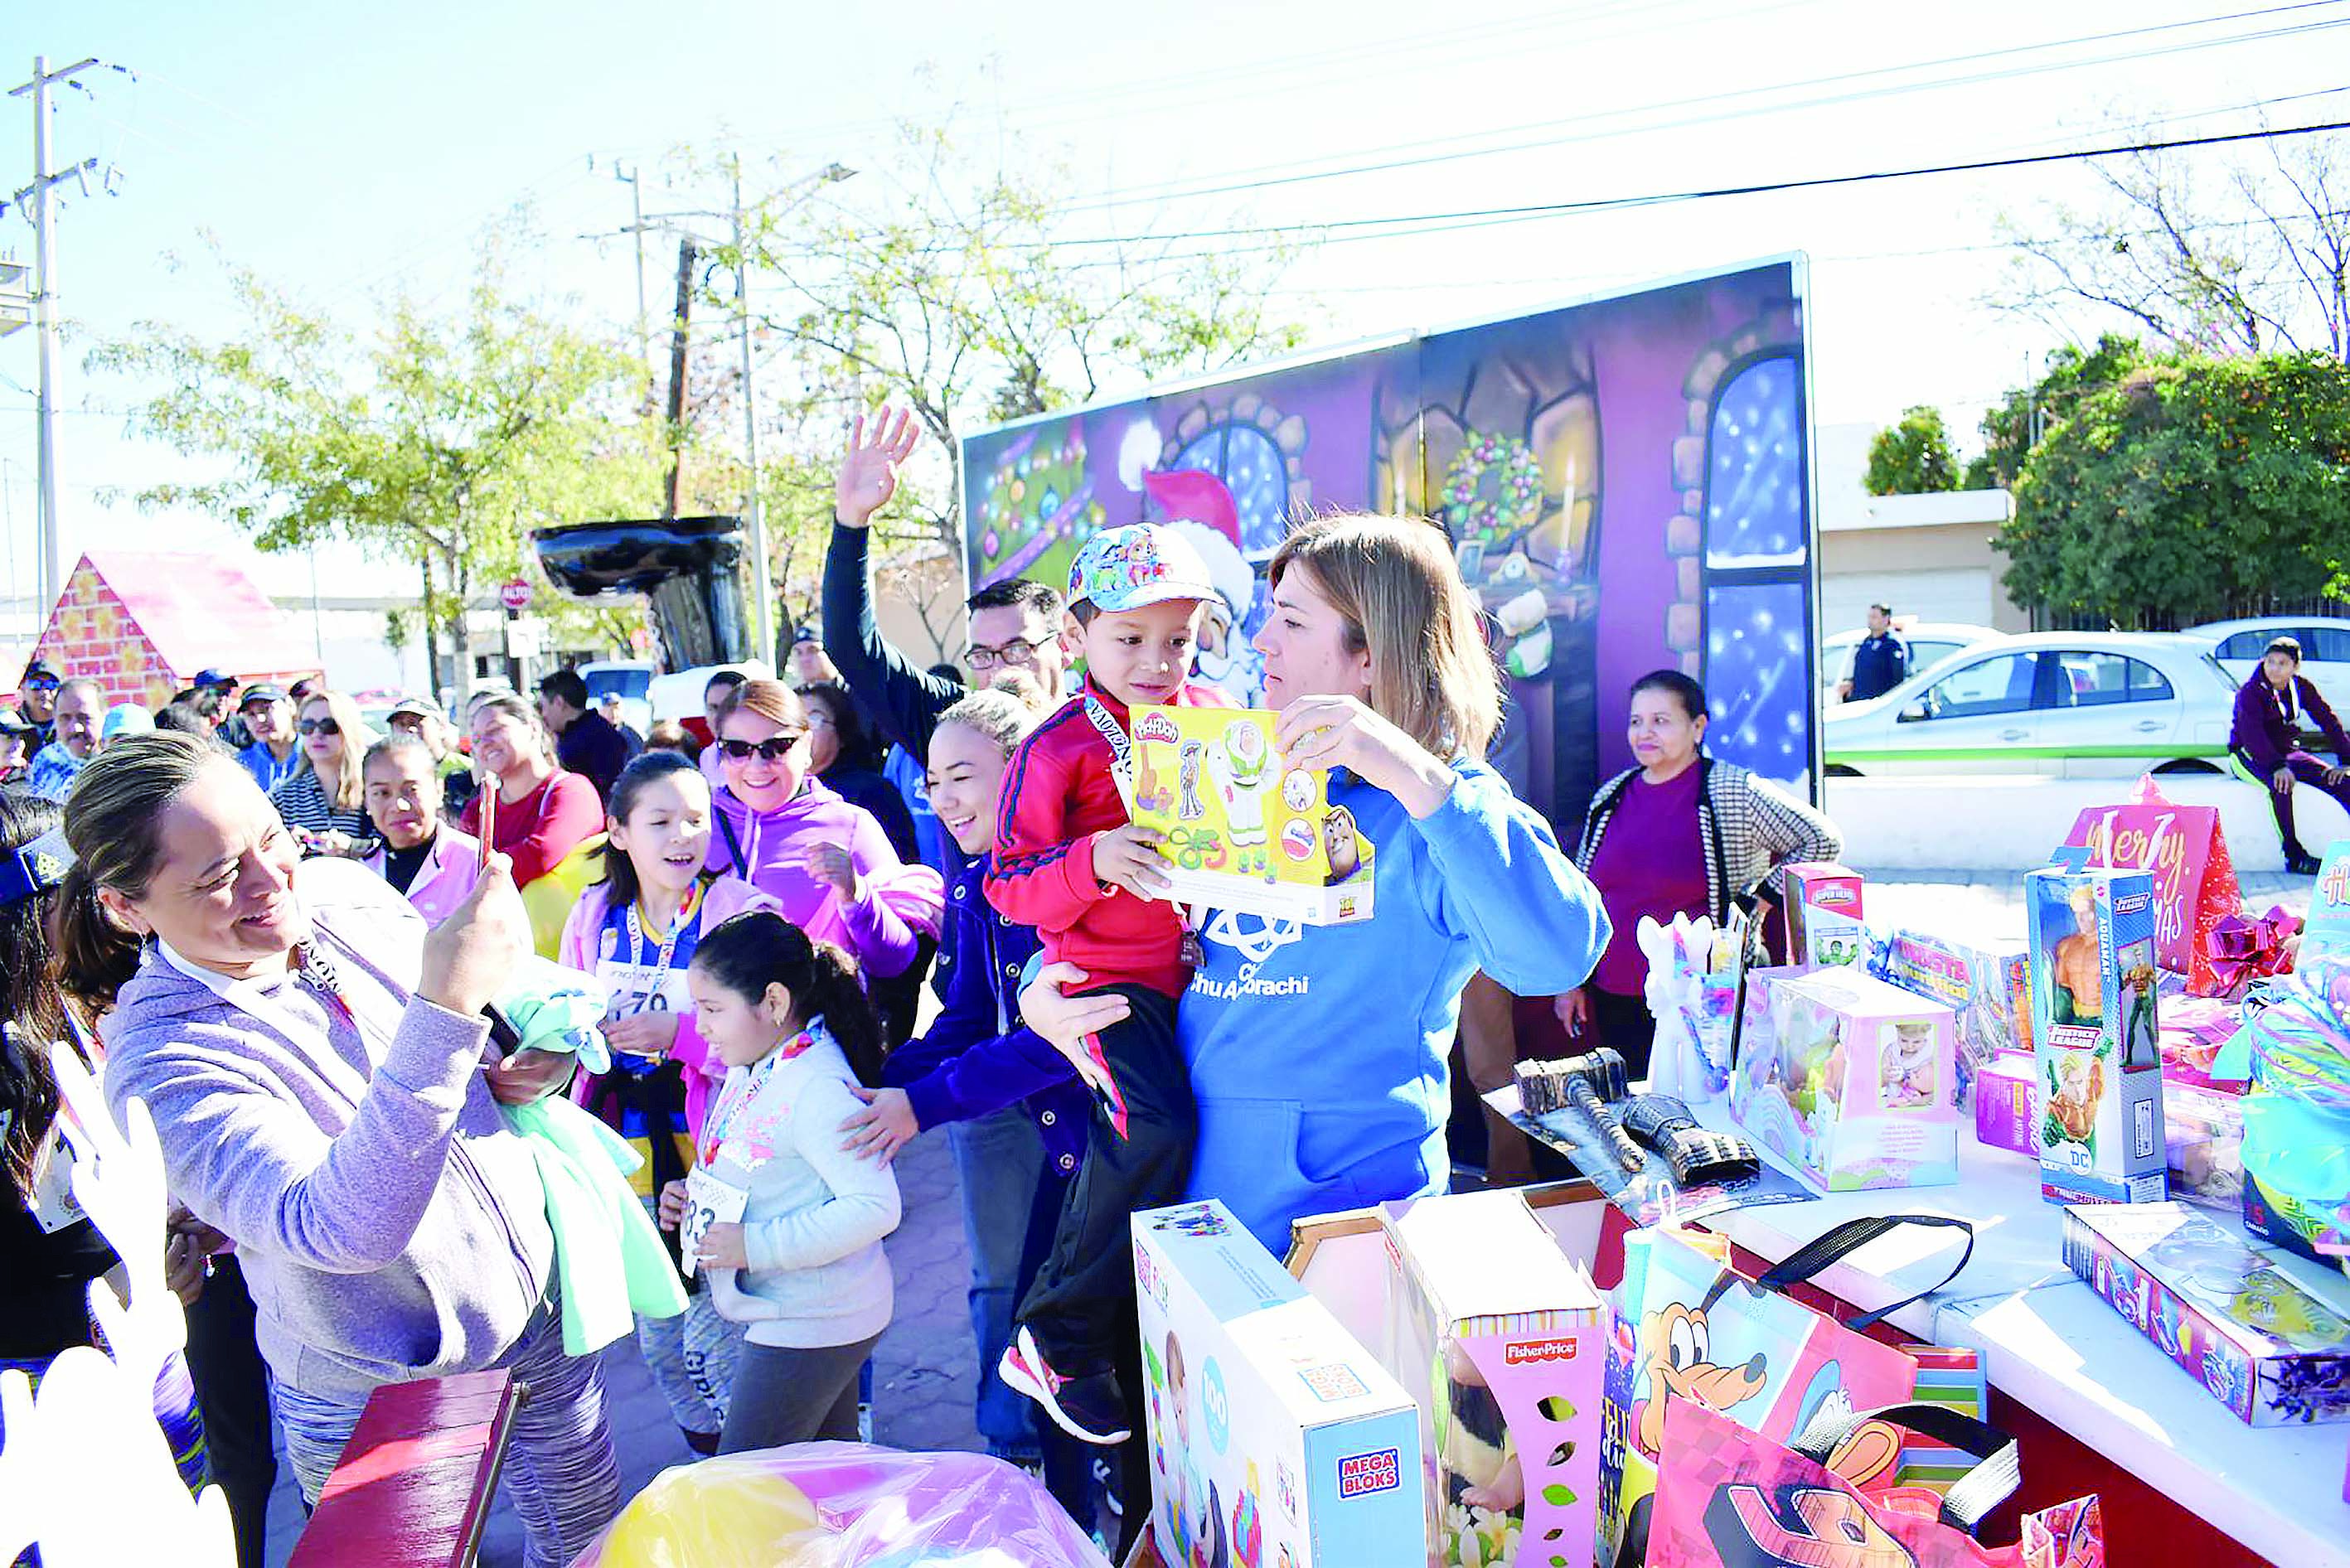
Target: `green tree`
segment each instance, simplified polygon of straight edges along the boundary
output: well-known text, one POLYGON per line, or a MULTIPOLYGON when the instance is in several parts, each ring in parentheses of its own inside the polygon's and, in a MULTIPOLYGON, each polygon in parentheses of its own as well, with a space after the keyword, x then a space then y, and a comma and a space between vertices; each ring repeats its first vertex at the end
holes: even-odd
POLYGON ((1878 431, 1870 443, 1865 485, 1869 494, 1880 496, 1949 491, 1958 486, 1958 471, 1941 411, 1930 406, 1914 406, 1905 410, 1898 422, 1878 431))
POLYGON ((1998 405, 1986 411, 1979 425, 1985 449, 1967 466, 1965 488, 2013 488, 2033 443, 2049 426, 2070 413, 2081 397, 2116 386, 2147 359, 2147 352, 2136 338, 2107 334, 2088 350, 2066 343, 2047 355, 2044 374, 2033 385, 2011 391, 1998 405))
POLYGON ((2116 384, 2085 389, 2051 423, 2023 460, 2014 488, 2016 513, 1996 543, 2012 560, 2005 581, 2016 601, 2100 618, 2127 630, 2217 618, 2240 604, 2316 597, 2350 597, 2350 368, 2325 353, 2218 358, 2182 355, 2143 361, 2116 384))
POLYGON ((511 235, 487 243, 463 306, 444 317, 405 297, 389 302, 363 334, 305 308, 250 269, 222 262, 244 321, 235 336, 212 342, 162 323, 147 323, 90 355, 92 368, 141 377, 155 390, 132 410, 132 429, 220 468, 213 479, 161 483, 136 493, 142 510, 187 505, 231 523, 265 550, 297 550, 328 539, 354 543, 389 564, 421 568, 428 648, 441 626, 451 629, 461 671, 473 668, 464 607, 476 590, 520 569, 527 530, 556 522, 630 514, 656 503, 662 456, 661 426, 637 410, 642 369, 615 346, 512 294, 503 264, 511 235))

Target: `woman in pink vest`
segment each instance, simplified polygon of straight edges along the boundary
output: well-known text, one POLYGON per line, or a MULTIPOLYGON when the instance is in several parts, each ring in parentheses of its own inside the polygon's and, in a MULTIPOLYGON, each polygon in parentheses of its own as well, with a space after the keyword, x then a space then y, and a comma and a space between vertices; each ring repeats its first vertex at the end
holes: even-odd
POLYGON ((429 745, 416 734, 395 731, 369 748, 363 762, 364 805, 379 836, 376 844, 364 864, 403 894, 429 925, 437 925, 472 892, 479 873, 483 850, 478 839, 442 821, 443 791, 438 763, 429 745))

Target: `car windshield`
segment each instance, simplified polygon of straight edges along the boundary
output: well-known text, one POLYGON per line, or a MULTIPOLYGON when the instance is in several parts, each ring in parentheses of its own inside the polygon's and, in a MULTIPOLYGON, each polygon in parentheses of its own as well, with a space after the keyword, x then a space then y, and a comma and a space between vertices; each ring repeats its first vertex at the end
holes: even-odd
POLYGON ((608 693, 616 693, 626 700, 639 700, 646 697, 651 680, 651 671, 641 669, 608 669, 584 672, 583 679, 591 700, 599 700, 608 693))

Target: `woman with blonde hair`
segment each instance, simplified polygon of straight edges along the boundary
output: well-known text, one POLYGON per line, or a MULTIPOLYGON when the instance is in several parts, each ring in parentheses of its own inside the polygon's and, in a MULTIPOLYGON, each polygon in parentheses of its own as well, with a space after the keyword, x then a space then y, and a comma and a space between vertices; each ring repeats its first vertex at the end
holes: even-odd
POLYGON ((359 859, 375 849, 375 835, 365 807, 365 789, 360 759, 376 738, 353 699, 338 691, 315 690, 302 699, 296 712, 298 762, 295 772, 270 794, 286 826, 309 852, 359 859))

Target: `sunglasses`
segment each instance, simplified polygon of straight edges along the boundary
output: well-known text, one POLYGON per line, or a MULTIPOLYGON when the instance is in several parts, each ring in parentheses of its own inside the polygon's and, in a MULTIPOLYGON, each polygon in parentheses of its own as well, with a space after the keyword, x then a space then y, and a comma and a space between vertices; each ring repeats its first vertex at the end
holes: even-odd
POLYGON ((718 742, 724 756, 731 761, 740 762, 748 760, 754 754, 770 763, 784 759, 805 737, 805 732, 789 732, 755 742, 733 739, 723 739, 718 742))
POLYGON ((304 719, 298 722, 297 727, 298 732, 307 736, 314 733, 334 736, 340 733, 338 722, 330 717, 322 719, 304 719))
POLYGON ((57 690, 60 684, 59 680, 53 677, 36 676, 26 679, 23 683, 22 689, 30 691, 47 691, 57 690))

